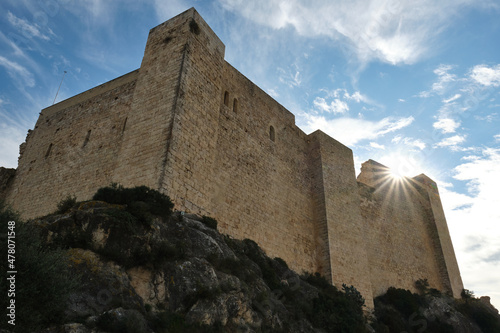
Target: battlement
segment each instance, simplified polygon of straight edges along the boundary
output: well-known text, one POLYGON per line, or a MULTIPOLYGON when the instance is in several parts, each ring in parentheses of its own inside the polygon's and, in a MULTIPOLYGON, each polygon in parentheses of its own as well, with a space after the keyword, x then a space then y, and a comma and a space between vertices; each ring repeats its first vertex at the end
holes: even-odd
POLYGON ((233 237, 254 239, 271 257, 281 257, 296 271, 320 272, 336 285, 351 284, 361 291, 369 307, 373 306, 373 298, 392 286, 414 290, 413 282, 426 277, 433 287, 457 294, 462 287, 459 272, 435 183, 423 174, 396 186, 385 186, 388 168, 372 160, 363 163, 361 175, 356 180, 352 150, 319 130, 307 135, 296 126, 294 115, 224 60, 225 46, 196 11, 191 9, 151 29, 140 68, 130 73, 45 109, 23 145, 18 169, 0 174, 0 194, 28 219, 55 211, 55 204, 69 195, 75 195, 78 200, 89 200, 97 189, 114 182, 126 186, 146 185, 170 196, 177 210, 211 216, 217 219, 220 231, 233 237))

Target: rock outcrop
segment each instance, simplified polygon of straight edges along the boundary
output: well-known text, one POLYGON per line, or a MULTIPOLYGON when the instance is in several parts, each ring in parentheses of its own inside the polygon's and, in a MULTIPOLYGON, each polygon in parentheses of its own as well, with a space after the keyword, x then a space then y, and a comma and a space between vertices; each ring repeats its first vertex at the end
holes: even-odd
POLYGON ((283 260, 270 258, 251 240, 234 240, 209 227, 211 218, 175 213, 167 220, 156 218, 141 222, 118 205, 97 201, 91 201, 78 204, 64 214, 52 215, 28 222, 37 226, 45 240, 52 246, 66 248, 71 268, 82 280, 82 286, 71 294, 64 315, 64 324, 50 329, 46 332, 159 332, 182 331, 260 332, 264 331, 283 332, 326 332, 325 328, 332 322, 328 317, 319 322, 320 316, 328 314, 335 302, 343 302, 342 307, 336 310, 335 318, 346 318, 336 322, 337 327, 352 327, 351 332, 364 331, 365 325, 361 309, 354 299, 328 285, 314 286, 310 284, 327 282, 316 276, 300 276, 289 269, 283 260))

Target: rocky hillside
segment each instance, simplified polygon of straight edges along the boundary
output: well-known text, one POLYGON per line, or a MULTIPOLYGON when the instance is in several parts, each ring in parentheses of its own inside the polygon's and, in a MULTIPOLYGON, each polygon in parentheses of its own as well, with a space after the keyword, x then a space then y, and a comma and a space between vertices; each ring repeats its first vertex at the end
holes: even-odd
MULTIPOLYGON (((57 213, 17 225, 16 265, 19 272, 16 283, 16 327, 2 322, 2 332, 63 332, 67 333, 128 332, 371 332, 489 332, 500 327, 498 312, 472 297, 459 303, 423 286, 421 296, 394 288, 376 300, 376 312, 367 319, 363 315, 363 300, 354 287, 344 285, 342 292, 317 275, 305 274, 301 276, 289 269, 284 261, 278 258, 270 259, 252 240, 235 240, 216 231, 217 221, 210 218, 171 212, 172 205, 167 197, 143 187, 132 189, 115 187, 101 189, 91 201, 76 203, 73 197, 61 202, 57 213)), ((0 220, 3 228, 7 221, 18 218, 12 212, 0 206, 0 220)), ((6 294, 7 287, 2 279, 2 294, 6 294)), ((2 309, 7 307, 6 299, 2 298, 2 309)))

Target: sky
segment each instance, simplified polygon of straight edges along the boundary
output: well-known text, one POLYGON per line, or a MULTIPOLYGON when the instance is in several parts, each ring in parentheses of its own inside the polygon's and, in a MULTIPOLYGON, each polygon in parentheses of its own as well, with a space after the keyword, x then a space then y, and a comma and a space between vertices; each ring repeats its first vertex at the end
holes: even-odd
POLYGON ((424 173, 437 182, 465 288, 474 291, 476 296, 489 295, 495 307, 500 308, 500 168, 500 0, 251 0, 168 0, 164 1, 100 0, 3 0, 0 4, 0 166, 16 168, 19 148, 29 130, 33 128, 41 109, 139 68, 149 29, 194 6, 226 46, 226 60, 295 115, 297 124, 306 134, 320 129, 353 150, 357 174, 363 161, 373 159, 389 167, 396 173, 411 177, 424 173))

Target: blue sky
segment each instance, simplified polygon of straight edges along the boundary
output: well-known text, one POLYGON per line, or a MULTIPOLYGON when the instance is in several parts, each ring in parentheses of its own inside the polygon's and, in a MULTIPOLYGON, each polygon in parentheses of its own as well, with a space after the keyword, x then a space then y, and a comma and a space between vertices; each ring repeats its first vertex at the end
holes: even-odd
POLYGON ((431 0, 409 1, 390 0, 354 1, 322 0, 256 0, 166 1, 42 0, 3 0, 0 7, 0 166, 17 167, 18 146, 24 141, 28 129, 32 129, 41 109, 52 104, 63 75, 67 71, 57 98, 60 101, 138 68, 141 61, 149 29, 189 8, 194 6, 226 46, 226 60, 296 115, 296 124, 308 134, 318 128, 353 149, 358 174, 361 162, 371 158, 402 174, 414 176, 424 172, 438 183, 465 288, 473 290, 478 295, 490 295, 494 304, 500 309, 500 201, 498 193, 500 186, 500 2, 496 0, 431 0))

